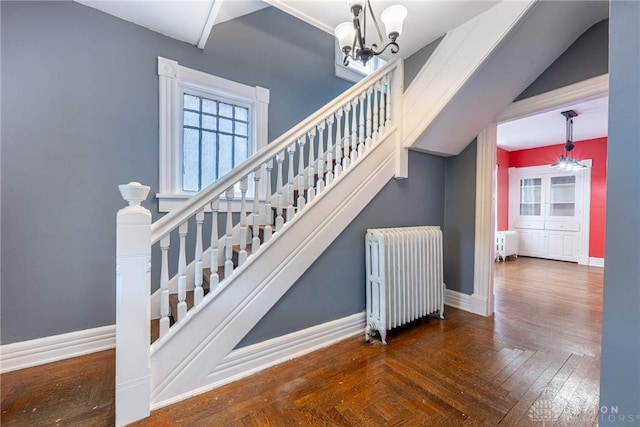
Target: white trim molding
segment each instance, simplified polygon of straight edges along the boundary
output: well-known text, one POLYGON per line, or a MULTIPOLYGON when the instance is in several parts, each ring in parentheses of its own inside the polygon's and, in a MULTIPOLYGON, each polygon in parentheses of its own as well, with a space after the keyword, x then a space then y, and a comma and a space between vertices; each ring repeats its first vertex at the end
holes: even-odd
POLYGON ((192 396, 206 392, 221 386, 238 380, 268 368, 307 354, 359 334, 363 334, 363 343, 366 323, 366 313, 360 312, 343 318, 328 322, 285 335, 234 350, 220 362, 214 371, 209 374, 212 383, 200 388, 164 401, 153 403, 150 409, 154 410, 180 401, 192 396))
MULTIPOLYGON (((445 289, 445 299, 444 301, 445 305, 459 309, 464 311, 471 312, 471 305, 472 307, 471 299, 471 295, 466 294, 455 291, 449 289, 445 289)), ((446 317, 446 310, 445 312, 445 319, 446 317)))
POLYGON ((493 271, 495 255, 495 196, 494 187, 497 150, 497 123, 490 123, 480 133, 477 138, 476 183, 475 237, 474 242, 474 291, 472 297, 472 312, 485 316, 492 315, 494 308, 493 283, 493 271))
MULTIPOLYGON (((448 289, 445 289, 445 305, 482 316, 488 316, 486 313, 486 308, 488 304, 488 298, 476 295, 470 295, 448 289)), ((445 311, 445 319, 446 317, 446 309, 445 311)))
POLYGON ((600 76, 595 77, 579 82, 551 91, 515 102, 506 107, 498 116, 496 120, 499 123, 506 122, 519 119, 567 105, 579 101, 586 101, 601 98, 608 95, 609 85, 609 78, 608 73, 600 76))
POLYGON ((588 264, 589 266, 598 267, 604 267, 605 265, 605 260, 604 258, 594 257, 590 257, 589 260, 588 264))
POLYGON ((111 325, 90 329, 57 335, 10 344, 0 346, 0 372, 3 373, 40 365, 96 352, 115 348, 115 325, 111 325))

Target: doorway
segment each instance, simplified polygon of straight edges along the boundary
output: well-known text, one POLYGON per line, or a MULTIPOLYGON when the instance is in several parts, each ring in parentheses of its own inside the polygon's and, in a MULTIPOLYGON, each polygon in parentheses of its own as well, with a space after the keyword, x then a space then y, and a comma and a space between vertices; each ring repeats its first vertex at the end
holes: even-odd
POLYGON ((484 129, 478 137, 477 185, 476 190, 476 224, 474 293, 471 300, 477 303, 472 307, 472 311, 478 314, 489 315, 493 313, 494 299, 494 276, 493 265, 495 258, 495 224, 496 218, 495 197, 497 186, 496 162, 498 143, 498 123, 502 124, 511 122, 560 108, 566 108, 577 103, 604 98, 608 97, 608 75, 603 75, 511 104, 499 115, 495 123, 491 124, 484 129))

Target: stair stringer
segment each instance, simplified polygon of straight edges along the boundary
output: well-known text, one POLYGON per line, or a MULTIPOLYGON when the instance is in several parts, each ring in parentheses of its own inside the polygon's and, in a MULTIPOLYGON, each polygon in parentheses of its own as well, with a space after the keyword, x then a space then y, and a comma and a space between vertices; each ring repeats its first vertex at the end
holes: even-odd
POLYGON ((151 409, 171 404, 215 387, 215 370, 217 366, 312 264, 395 174, 400 133, 393 127, 343 175, 335 180, 331 186, 309 203, 303 212, 288 223, 247 263, 235 271, 232 278, 206 296, 202 304, 188 312, 187 319, 171 329, 168 335, 151 346, 151 409))

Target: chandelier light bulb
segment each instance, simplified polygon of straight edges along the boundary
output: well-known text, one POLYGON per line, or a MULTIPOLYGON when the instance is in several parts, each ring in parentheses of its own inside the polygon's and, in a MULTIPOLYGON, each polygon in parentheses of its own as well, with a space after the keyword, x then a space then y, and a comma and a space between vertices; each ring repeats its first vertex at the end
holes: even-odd
POLYGON ((348 0, 347 3, 348 8, 350 12, 351 12, 356 16, 358 16, 361 10, 364 8, 365 4, 365 0, 348 0))
POLYGON ((401 34, 403 22, 407 15, 407 10, 404 6, 400 5, 394 5, 387 8, 383 11, 381 15, 381 19, 385 25, 386 33, 389 38, 394 41, 401 34))
POLYGON ((334 30, 334 34, 338 41, 341 51, 348 53, 351 49, 351 45, 354 39, 355 34, 355 30, 351 22, 345 22, 338 25, 334 30))

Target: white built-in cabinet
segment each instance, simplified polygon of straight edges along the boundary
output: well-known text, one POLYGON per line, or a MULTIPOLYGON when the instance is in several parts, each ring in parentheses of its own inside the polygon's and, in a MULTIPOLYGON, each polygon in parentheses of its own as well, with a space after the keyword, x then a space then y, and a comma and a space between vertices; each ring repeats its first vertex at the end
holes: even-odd
MULTIPOLYGON (((576 262, 588 265, 589 217, 590 195, 590 168, 579 171, 562 171, 546 166, 540 166, 509 169, 509 226, 518 232, 518 251, 520 255, 576 262)), ((591 160, 584 160, 584 164, 591 165, 591 160)))

